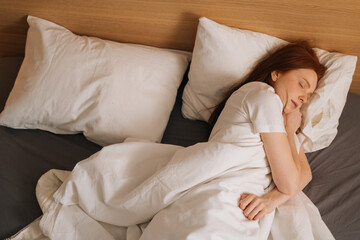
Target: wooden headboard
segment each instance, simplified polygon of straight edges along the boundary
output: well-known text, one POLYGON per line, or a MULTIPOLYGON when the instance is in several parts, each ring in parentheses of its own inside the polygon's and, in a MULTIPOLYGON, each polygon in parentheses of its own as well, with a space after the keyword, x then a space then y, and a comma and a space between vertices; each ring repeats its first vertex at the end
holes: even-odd
MULTIPOLYGON (((40 0, 33 1, 14 0, 0 0, 0 57, 9 56, 23 55, 27 29, 26 16, 31 15, 50 20, 67 28, 77 34, 95 36, 105 39, 150 45, 160 47, 171 48, 192 51, 199 17, 204 16, 223 24, 236 27, 266 33, 290 41, 298 39, 313 39, 316 46, 331 51, 335 51, 360 57, 360 1, 356 0, 331 1, 321 0, 276 0, 268 1, 234 0, 122 0, 40 0)), ((360 58, 350 91, 360 95, 360 58)))

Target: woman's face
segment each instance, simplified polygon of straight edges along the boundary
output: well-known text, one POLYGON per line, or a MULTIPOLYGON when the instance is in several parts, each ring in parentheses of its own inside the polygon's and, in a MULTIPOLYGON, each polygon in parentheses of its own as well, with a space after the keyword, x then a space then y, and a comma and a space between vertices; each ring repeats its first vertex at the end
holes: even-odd
POLYGON ((302 104, 306 102, 316 88, 317 84, 317 75, 315 71, 311 69, 296 69, 285 72, 275 71, 271 71, 272 85, 275 90, 276 94, 278 94, 282 102, 284 107, 283 112, 286 114, 292 112, 301 108, 302 104))

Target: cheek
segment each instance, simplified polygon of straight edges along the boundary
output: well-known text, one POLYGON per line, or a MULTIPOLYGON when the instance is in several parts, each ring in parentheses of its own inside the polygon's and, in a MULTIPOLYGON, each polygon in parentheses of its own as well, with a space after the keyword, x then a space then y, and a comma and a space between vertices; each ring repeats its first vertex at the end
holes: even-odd
POLYGON ((299 88, 296 84, 296 83, 292 84, 290 86, 290 83, 287 87, 287 93, 290 98, 297 98, 295 97, 299 95, 299 88))

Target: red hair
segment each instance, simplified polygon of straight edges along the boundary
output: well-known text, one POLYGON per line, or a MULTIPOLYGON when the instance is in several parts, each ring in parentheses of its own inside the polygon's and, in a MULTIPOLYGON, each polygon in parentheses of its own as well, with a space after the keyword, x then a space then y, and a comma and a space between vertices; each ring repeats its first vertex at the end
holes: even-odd
POLYGON ((211 128, 214 126, 221 112, 224 107, 226 102, 233 92, 237 90, 245 84, 250 82, 257 81, 265 82, 269 83, 271 76, 271 72, 275 70, 282 72, 286 72, 291 70, 304 68, 309 69, 313 69, 316 73, 319 80, 324 74, 326 70, 326 67, 320 63, 318 58, 316 54, 313 49, 307 41, 303 41, 289 44, 276 50, 275 52, 261 60, 252 71, 248 76, 245 81, 232 87, 226 95, 222 102, 213 108, 216 108, 211 115, 209 120, 209 124, 211 128))

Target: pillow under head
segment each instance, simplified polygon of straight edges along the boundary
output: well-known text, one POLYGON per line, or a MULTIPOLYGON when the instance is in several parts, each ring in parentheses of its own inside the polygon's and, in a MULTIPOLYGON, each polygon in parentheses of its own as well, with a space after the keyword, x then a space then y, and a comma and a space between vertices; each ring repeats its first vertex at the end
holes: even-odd
MULTIPOLYGON (((234 84, 242 82, 255 65, 263 58, 279 47, 288 43, 284 40, 261 33, 234 28, 219 24, 202 16, 199 22, 189 74, 189 80, 183 92, 182 114, 187 118, 208 121, 214 107, 222 101, 226 93, 234 84)), ((357 57, 338 53, 332 53, 316 48, 321 63, 328 68, 324 77, 319 81, 317 90, 302 108, 303 120, 301 132, 298 136, 306 152, 314 151, 328 146, 336 136, 338 121, 345 103, 356 65, 357 57)))

